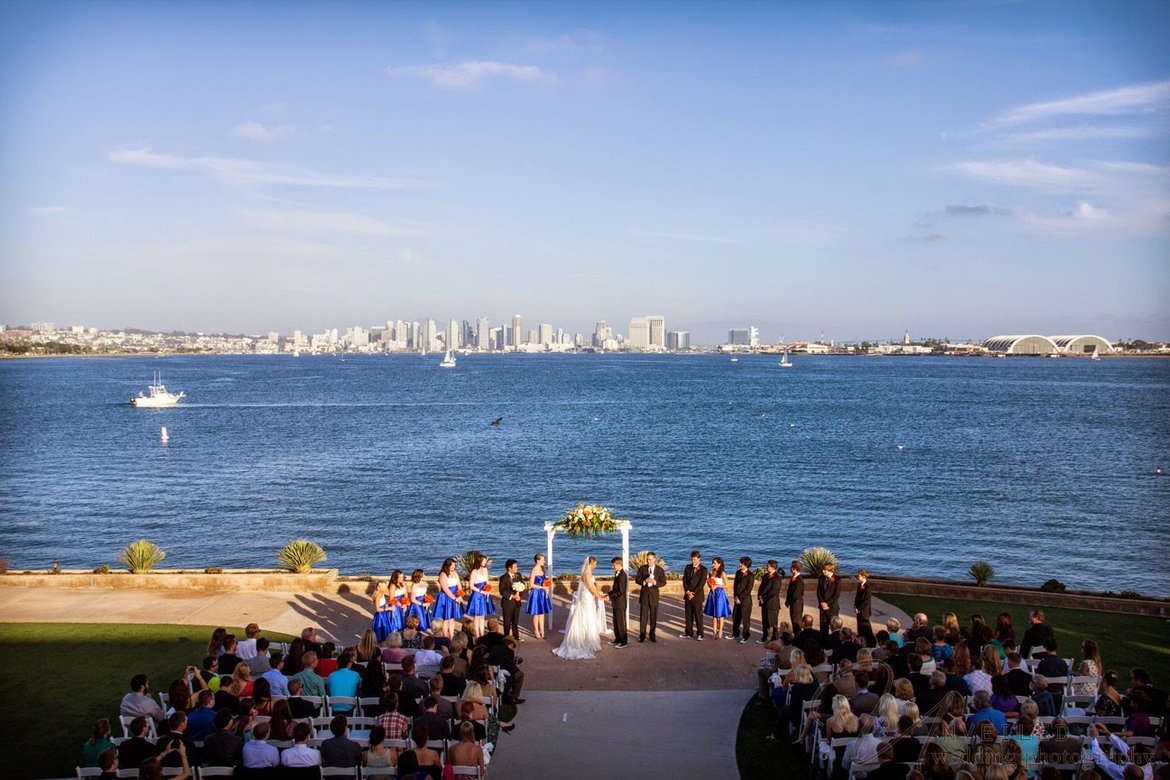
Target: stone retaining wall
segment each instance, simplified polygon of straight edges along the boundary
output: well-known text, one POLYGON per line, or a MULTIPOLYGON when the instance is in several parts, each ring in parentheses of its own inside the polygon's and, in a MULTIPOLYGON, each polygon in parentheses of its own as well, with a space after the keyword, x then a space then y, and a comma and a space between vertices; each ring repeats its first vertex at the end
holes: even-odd
POLYGON ((209 574, 201 570, 160 570, 137 574, 116 571, 106 574, 68 570, 55 574, 40 572, 29 574, 10 573, 0 577, 0 587, 87 589, 195 590, 242 592, 327 592, 335 589, 338 576, 338 569, 321 569, 302 574, 270 570, 225 570, 221 573, 209 574))

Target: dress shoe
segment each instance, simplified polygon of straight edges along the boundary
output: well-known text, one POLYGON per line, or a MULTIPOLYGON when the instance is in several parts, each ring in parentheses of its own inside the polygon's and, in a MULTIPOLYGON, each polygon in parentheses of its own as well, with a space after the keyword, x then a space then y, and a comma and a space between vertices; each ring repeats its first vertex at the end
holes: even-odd
POLYGON ((691 638, 691 634, 687 633, 681 633, 677 636, 680 638, 691 638))
POLYGON ((645 642, 645 637, 639 637, 638 642, 643 643, 641 642, 645 642))
POLYGON ((614 645, 615 649, 623 649, 628 647, 628 643, 615 643, 614 645))
POLYGON ((695 637, 696 641, 703 641, 704 639, 705 638, 701 635, 699 635, 695 637))
POLYGON ((526 700, 522 698, 509 698, 505 697, 503 700, 505 704, 509 704, 516 705, 523 704, 526 700))
POLYGON ((512 732, 515 728, 515 723, 511 723, 506 726, 500 724, 500 730, 506 733, 512 732))
POLYGON ((650 642, 656 642, 656 638, 653 636, 652 635, 649 639, 650 642))

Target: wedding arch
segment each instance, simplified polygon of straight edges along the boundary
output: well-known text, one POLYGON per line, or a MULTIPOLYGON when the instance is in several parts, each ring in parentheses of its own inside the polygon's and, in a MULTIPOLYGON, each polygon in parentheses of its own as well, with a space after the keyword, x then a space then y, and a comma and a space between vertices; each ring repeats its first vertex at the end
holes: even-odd
MULTIPOLYGON (((627 570, 629 563, 629 535, 632 525, 629 520, 613 518, 609 510, 605 507, 580 504, 558 521, 544 523, 544 529, 547 537, 546 560, 546 572, 554 571, 553 544, 555 535, 561 530, 575 538, 584 537, 595 537, 603 533, 620 532, 622 536, 622 567, 627 570)), ((629 611, 630 589, 627 583, 626 596, 626 629, 629 625, 629 611)), ((547 630, 552 630, 554 626, 553 613, 549 612, 547 630)))

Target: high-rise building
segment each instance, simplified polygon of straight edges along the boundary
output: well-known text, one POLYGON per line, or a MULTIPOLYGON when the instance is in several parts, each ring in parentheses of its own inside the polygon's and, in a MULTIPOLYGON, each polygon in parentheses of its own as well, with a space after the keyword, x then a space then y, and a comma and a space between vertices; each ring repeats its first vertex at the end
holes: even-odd
POLYGON ((604 320, 596 322, 592 343, 595 348, 602 348, 605 342, 613 338, 612 328, 604 320))
POLYGON ((460 339, 460 327, 458 322, 452 318, 448 322, 444 338, 446 348, 452 350, 457 349, 461 346, 460 339))
POLYGON ((490 337, 489 348, 494 351, 503 351, 506 345, 506 338, 507 328, 501 326, 490 330, 490 337))
POLYGON ((747 328, 737 329, 730 329, 728 337, 728 343, 737 346, 759 347, 759 332, 757 328, 752 325, 747 328))
POLYGON ((421 326, 419 351, 437 351, 436 343, 437 337, 435 320, 431 319, 427 319, 421 326))
POLYGON ((486 351, 493 349, 491 345, 491 333, 489 321, 486 315, 482 315, 477 319, 476 338, 475 342, 477 350, 486 351))
POLYGON ((663 316, 659 315, 651 315, 646 317, 649 329, 649 348, 654 349, 665 349, 666 345, 665 336, 665 321, 663 316))
POLYGON ((678 351, 686 350, 690 348, 690 334, 686 331, 671 331, 667 333, 667 339, 666 343, 667 349, 678 351))
POLYGON ((648 317, 635 317, 630 320, 627 342, 628 348, 635 350, 646 350, 650 348, 650 323, 648 317))
POLYGON ((553 343, 553 329, 551 324, 547 323, 541 323, 538 327, 538 343, 541 345, 546 346, 553 343))
POLYGON ((513 316, 511 326, 511 336, 510 343, 513 349, 518 349, 523 342, 522 337, 522 320, 521 315, 517 314, 513 316))

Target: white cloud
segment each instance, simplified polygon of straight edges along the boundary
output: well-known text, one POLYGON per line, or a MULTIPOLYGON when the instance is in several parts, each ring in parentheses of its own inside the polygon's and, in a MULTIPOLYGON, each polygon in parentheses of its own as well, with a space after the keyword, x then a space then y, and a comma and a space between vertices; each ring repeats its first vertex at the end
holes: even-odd
POLYGON ((992 128, 1018 125, 1040 120, 1075 115, 1108 116, 1150 114, 1170 106, 1170 80, 1166 80, 1090 93, 1054 101, 1029 104, 1011 109, 991 119, 984 127, 992 128))
POLYGON ((41 206, 31 207, 27 209, 27 213, 32 216, 58 216, 68 212, 65 207, 57 205, 51 205, 47 206, 41 206))
POLYGON ((324 234, 340 234, 384 238, 399 238, 420 236, 423 232, 416 229, 394 225, 363 215, 344 213, 325 213, 303 210, 239 209, 235 213, 245 221, 256 227, 281 233, 324 234))
POLYGON ((631 235, 649 238, 660 238, 664 239, 691 242, 734 244, 738 243, 735 239, 723 236, 698 234, 663 232, 635 230, 630 230, 631 235))
POLYGON ((994 183, 1020 187, 1029 187, 1045 189, 1067 190, 1090 189, 1099 180, 1088 170, 1052 165, 1027 159, 1025 160, 991 161, 973 161, 953 164, 945 169, 994 183))
POLYGON ((276 166, 246 159, 206 156, 200 157, 159 154, 146 149, 120 149, 107 155, 115 163, 171 170, 210 173, 226 184, 237 186, 252 185, 277 185, 359 189, 393 189, 420 186, 407 180, 333 174, 295 167, 276 166))
POLYGON ((511 64, 494 61, 473 60, 455 64, 443 65, 417 65, 387 68, 388 75, 421 78, 428 81, 437 88, 452 90, 465 90, 475 88, 490 78, 501 78, 515 81, 554 84, 558 83, 556 76, 536 66, 511 64))
POLYGON ((1005 140, 1015 143, 1042 143, 1051 141, 1080 140, 1124 140, 1148 138, 1156 134, 1155 128, 1130 125, 1120 126, 1106 126, 1080 125, 1077 126, 1008 134, 1004 136, 1005 140))
POLYGON ((267 142, 279 136, 295 132, 295 126, 290 124, 271 127, 265 126, 262 122, 248 121, 235 126, 231 131, 232 135, 243 139, 267 142))

